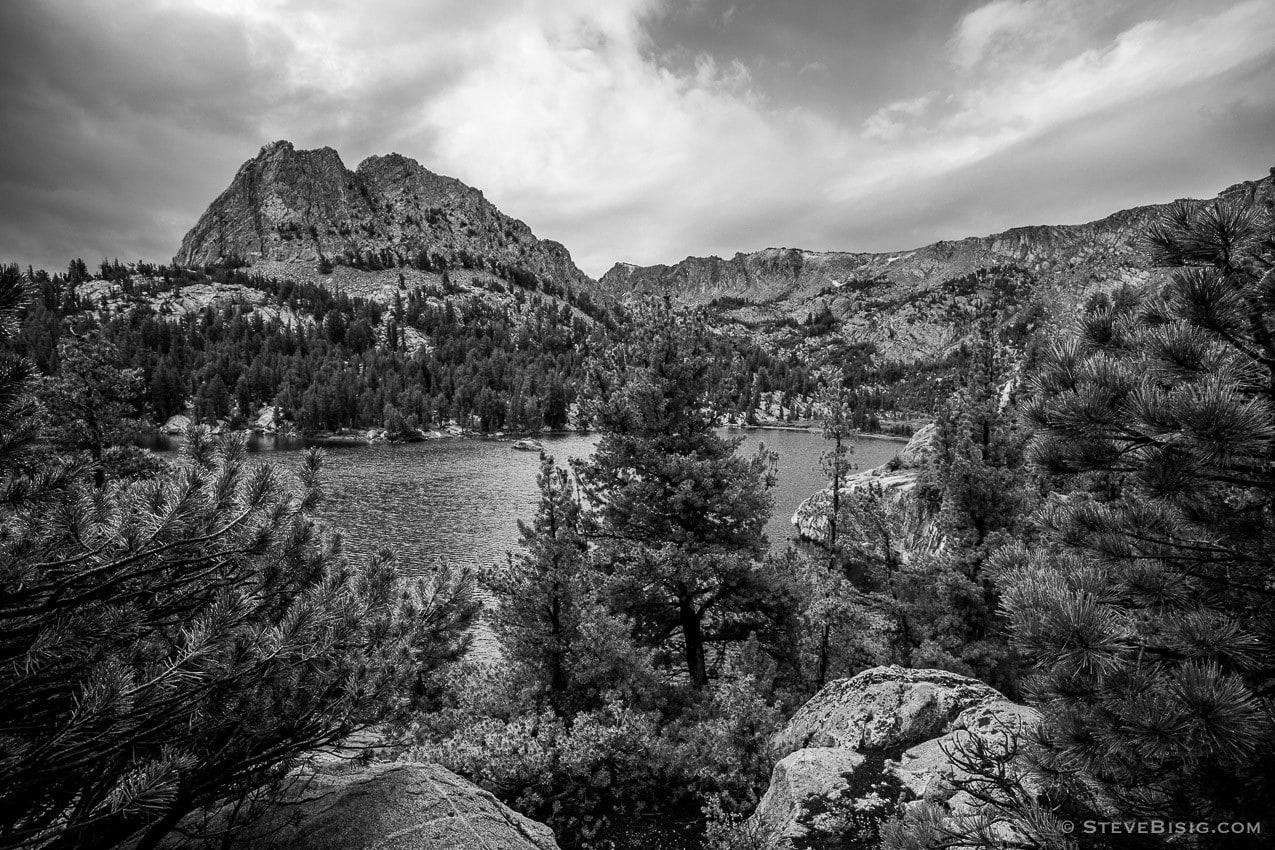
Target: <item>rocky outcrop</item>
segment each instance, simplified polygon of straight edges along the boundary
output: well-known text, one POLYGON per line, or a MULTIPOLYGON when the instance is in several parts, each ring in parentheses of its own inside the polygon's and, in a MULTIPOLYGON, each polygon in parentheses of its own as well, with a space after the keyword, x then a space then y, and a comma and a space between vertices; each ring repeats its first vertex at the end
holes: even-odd
MULTIPOLYGON (((933 423, 918 430, 893 461, 883 466, 843 476, 841 483, 841 493, 852 495, 872 488, 879 491, 899 532, 897 538, 905 550, 903 554, 924 548, 932 548, 938 545, 937 530, 918 508, 910 494, 934 447, 937 431, 933 423)), ((814 494, 799 505, 791 520, 801 538, 815 542, 825 541, 828 535, 828 518, 832 502, 831 487, 814 494)))
POLYGON ((486 270, 510 276, 515 268, 526 282, 530 276, 557 284, 588 288, 593 282, 577 268, 562 244, 537 239, 526 224, 506 215, 485 199, 481 192, 453 178, 435 174, 408 157, 397 154, 368 157, 352 172, 331 147, 299 151, 287 140, 270 143, 239 169, 229 187, 215 200, 183 240, 174 262, 189 267, 234 260, 244 262, 274 276, 327 281, 334 275, 347 279, 350 264, 371 272, 387 272, 392 285, 403 267, 410 274, 424 256, 434 268, 440 259, 456 271, 486 270))
POLYGON ((745 828, 768 850, 875 847, 881 822, 918 805, 936 806, 946 820, 953 823, 977 815, 981 804, 959 786, 969 775, 960 763, 959 753, 969 750, 972 738, 1000 751, 1039 720, 1034 711, 1010 702, 996 690, 977 680, 940 670, 914 670, 893 666, 873 668, 850 679, 831 682, 806 704, 772 740, 773 753, 780 759, 773 770, 770 786, 745 828))
POLYGON ((969 708, 1005 700, 999 692, 978 680, 941 670, 917 670, 891 666, 873 668, 850 678, 831 682, 805 703, 772 740, 772 752, 777 758, 807 747, 834 747, 866 752, 896 752, 941 735, 957 716, 969 708))
POLYGON ((160 433, 167 435, 184 435, 189 429, 192 423, 189 417, 183 414, 179 414, 169 417, 159 428, 160 433))
MULTIPOLYGON (((411 763, 381 763, 363 767, 330 762, 315 765, 291 778, 282 797, 241 824, 230 847, 241 850, 457 850, 472 848, 491 850, 558 850, 552 830, 507 808, 492 795, 435 764, 411 763)), ((213 836, 225 829, 233 808, 229 807, 203 823, 186 825, 213 836)), ((180 841, 167 845, 176 848, 180 841)))
POLYGON ((768 790, 745 828, 745 833, 768 850, 803 850, 826 847, 866 847, 872 838, 871 829, 863 830, 860 825, 876 825, 891 815, 902 785, 883 770, 884 760, 880 755, 870 756, 846 749, 827 747, 814 747, 799 750, 782 759, 773 770, 768 790))
POLYGON ((923 467, 932 453, 938 436, 936 423, 929 423, 916 431, 907 444, 896 457, 896 465, 900 470, 911 471, 915 472, 923 467))
MULTIPOLYGON (((973 329, 953 319, 976 310, 977 304, 1025 305, 1033 299, 1051 315, 1062 315, 1094 290, 1141 284, 1155 278, 1141 241, 1148 225, 1160 216, 1167 205, 1151 205, 1126 210, 1087 224, 1021 227, 988 236, 938 242, 913 250, 885 253, 817 252, 778 247, 724 258, 691 256, 673 265, 637 266, 621 262, 601 277, 600 286, 610 293, 670 294, 678 303, 709 307, 756 328, 773 319, 800 319, 828 308, 840 322, 839 337, 852 343, 871 342, 888 359, 916 360, 938 356, 958 346, 973 329)), ((1268 203, 1275 199, 1275 175, 1226 188, 1219 196, 1268 203)))

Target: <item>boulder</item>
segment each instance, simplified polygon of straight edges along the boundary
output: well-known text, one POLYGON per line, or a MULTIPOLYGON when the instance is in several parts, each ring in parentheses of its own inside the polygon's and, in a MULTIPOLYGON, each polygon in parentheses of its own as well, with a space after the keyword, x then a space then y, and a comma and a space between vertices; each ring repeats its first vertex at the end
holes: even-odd
POLYGON ((982 804, 959 786, 969 775, 954 757, 976 737, 993 751, 1001 751, 1039 719, 1034 710, 1014 704, 990 686, 968 677, 940 670, 917 670, 893 666, 873 668, 848 679, 831 682, 805 704, 772 740, 772 752, 779 760, 773 771, 770 786, 745 828, 767 850, 819 850, 823 848, 876 848, 882 822, 921 803, 935 805, 949 824, 976 816, 982 804))
MULTIPOLYGON (((493 795, 435 764, 382 762, 364 766, 338 762, 318 762, 290 777, 282 798, 265 805, 259 816, 249 820, 230 846, 238 850, 460 850, 557 850, 558 846, 550 829, 505 807, 493 795)), ((227 812, 220 812, 206 826, 213 835, 225 827, 227 812)))
POLYGON ((278 408, 272 405, 262 407, 253 423, 253 428, 264 431, 271 432, 279 429, 283 423, 278 408))
POLYGON ((770 786, 750 820, 751 833, 762 846, 772 848, 854 847, 856 840, 869 843, 875 838, 873 827, 891 813, 899 793, 898 781, 882 770, 883 758, 864 755, 848 749, 829 747, 813 747, 796 751, 780 761, 773 770, 770 786))
POLYGON ((160 428, 161 433, 168 435, 184 435, 192 423, 189 417, 182 414, 178 414, 168 418, 160 428))
POLYGON ((900 469, 918 469, 924 466, 927 459, 934 451, 937 439, 937 427, 935 423, 930 423, 917 430, 907 444, 896 457, 897 465, 900 469))
POLYGON ((962 712, 949 726, 950 731, 940 737, 926 741, 903 752, 890 766, 890 771, 910 793, 910 798, 947 804, 950 808, 964 801, 967 807, 969 795, 957 790, 954 781, 968 778, 970 774, 952 760, 951 754, 962 752, 975 736, 993 751, 1004 753, 1011 737, 1039 723, 1039 714, 1033 709, 1002 700, 980 704, 962 712))
POLYGON ((772 742, 772 752, 777 758, 810 746, 837 746, 863 751, 899 751, 943 734, 966 709, 987 703, 1004 702, 1005 698, 996 690, 977 680, 943 670, 920 670, 889 666, 873 668, 850 678, 830 682, 803 706, 776 735, 772 742))

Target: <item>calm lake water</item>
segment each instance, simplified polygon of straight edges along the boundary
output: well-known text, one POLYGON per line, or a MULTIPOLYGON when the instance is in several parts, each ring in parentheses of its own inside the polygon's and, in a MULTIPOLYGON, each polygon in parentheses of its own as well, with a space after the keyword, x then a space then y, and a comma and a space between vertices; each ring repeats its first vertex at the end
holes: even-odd
MULTIPOLYGON (((396 551, 403 574, 420 574, 441 561, 482 571, 520 548, 517 521, 534 519, 537 502, 538 453, 512 449, 512 443, 472 438, 453 438, 406 444, 326 444, 323 479, 326 498, 317 513, 320 518, 343 532, 347 554, 357 558, 384 547, 396 551)), ((739 451, 751 454, 759 441, 778 453, 778 481, 773 491, 775 510, 765 530, 773 549, 781 549, 794 534, 790 519, 800 502, 825 485, 818 458, 827 446, 818 433, 770 429, 725 432, 746 437, 739 451)), ((249 449, 288 470, 299 470, 305 445, 300 441, 253 436, 249 449)), ((561 467, 570 459, 588 457, 600 436, 596 434, 547 436, 540 441, 561 467)), ((864 438, 856 443, 853 459, 860 470, 887 463, 902 447, 902 442, 864 438)), ((475 633, 475 650, 482 656, 494 650, 494 637, 482 624, 475 633)), ((176 442, 160 438, 149 446, 161 450, 175 448, 176 442)))
MULTIPOLYGON (((512 443, 486 439, 450 438, 407 444, 324 444, 325 459, 323 477, 326 500, 318 512, 320 518, 343 531, 348 553, 359 557, 384 546, 396 550, 403 573, 421 573, 440 560, 481 569, 505 558, 505 553, 518 548, 517 519, 532 520, 537 504, 538 453, 512 449, 512 443)), ((782 548, 792 536, 791 516, 800 502, 825 485, 818 458, 827 446, 817 433, 771 429, 723 432, 746 437, 739 452, 751 454, 759 441, 778 453, 778 481, 773 491, 775 510, 765 530, 773 548, 782 548)), ((588 457, 600 437, 596 433, 547 436, 540 441, 561 467, 570 459, 588 457)), ((291 471, 300 467, 304 444, 297 440, 277 441, 272 437, 253 436, 249 449, 291 471)), ((859 469, 873 468, 890 460, 903 446, 900 442, 864 438, 856 443, 853 459, 859 469)), ((175 447, 175 443, 165 440, 150 445, 161 450, 175 447)))

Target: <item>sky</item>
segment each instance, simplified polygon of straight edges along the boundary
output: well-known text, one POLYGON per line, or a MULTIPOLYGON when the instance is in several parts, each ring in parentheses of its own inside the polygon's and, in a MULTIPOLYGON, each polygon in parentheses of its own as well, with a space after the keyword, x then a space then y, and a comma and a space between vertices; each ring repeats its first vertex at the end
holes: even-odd
POLYGON ((270 141, 287 138, 300 148, 332 146, 351 169, 368 155, 398 152, 482 190, 500 209, 568 247, 582 269, 597 277, 617 261, 651 264, 772 247, 887 252, 1029 224, 1079 223, 1134 205, 1213 195, 1235 182, 1263 177, 1275 163, 1275 3, 1270 0, 358 0, 1 0, 0 261, 62 270, 70 258, 169 261, 185 233, 243 163, 270 141))

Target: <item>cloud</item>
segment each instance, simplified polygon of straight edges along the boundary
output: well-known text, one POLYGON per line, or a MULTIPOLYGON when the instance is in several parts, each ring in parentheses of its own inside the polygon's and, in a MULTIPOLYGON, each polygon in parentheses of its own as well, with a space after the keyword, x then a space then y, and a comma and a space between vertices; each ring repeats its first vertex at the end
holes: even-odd
POLYGON ((830 122, 804 112, 771 113, 756 97, 748 70, 736 62, 723 65, 700 55, 685 75, 646 60, 641 31, 621 20, 602 30, 588 17, 592 4, 553 28, 533 28, 514 20, 496 37, 503 48, 429 105, 420 118, 436 131, 435 162, 484 188, 495 201, 513 210, 539 208, 538 219, 546 230, 572 247, 585 267, 597 273, 621 255, 649 262, 667 255, 670 246, 692 248, 691 228, 728 225, 759 214, 772 215, 777 206, 809 189, 809 163, 794 159, 790 152, 805 148, 832 168, 840 132, 830 122))
MULTIPOLYGON (((1264 0, 1223 6, 1201 0, 1104 4, 1094 0, 991 0, 916 45, 915 87, 895 82, 888 97, 849 78, 831 80, 841 66, 806 46, 826 42, 831 0, 801 28, 797 3, 779 49, 738 51, 732 38, 759 37, 748 3, 729 15, 671 0, 370 0, 357 6, 335 0, 134 0, 107 8, 87 0, 6 0, 0 13, 11 48, 0 56, 0 108, 7 117, 0 168, 0 257, 59 267, 71 256, 161 259, 172 255, 184 231, 262 143, 284 137, 303 147, 332 145, 352 166, 367 155, 395 150, 482 189, 495 204, 569 247, 585 270, 600 275, 613 261, 670 262, 683 256, 780 246, 885 250, 986 229, 1009 210, 1031 217, 1021 187, 997 179, 1002 170, 1028 182, 1074 171, 1074 149, 1103 160, 1104 184, 1076 180, 1072 211, 1111 197, 1112 172, 1137 173, 1144 188, 1182 172, 1182 143, 1209 150, 1196 128, 1205 120, 1242 132, 1249 164, 1272 128, 1275 10, 1264 0), (707 27, 726 49, 684 46, 675 34, 707 27), (828 98, 784 99, 769 85, 778 76, 805 92, 829 91, 828 98), (729 35, 712 23, 730 17, 729 35)), ((869 44, 879 66, 898 47, 869 44)), ((1191 175, 1219 174, 1221 166, 1201 164, 1191 175)), ((1057 195, 1041 189, 1041 210, 1057 195)))
MULTIPOLYGON (((1193 86, 1210 85, 1220 93, 1229 92, 1230 79, 1275 57, 1275 8, 1263 0, 1249 0, 1212 14, 1182 14, 1169 18, 1142 20, 1117 33, 1109 42, 1093 44, 1094 38, 1081 39, 1090 46, 1058 60, 1041 51, 987 47, 994 40, 1044 24, 1059 10, 1055 4, 1030 0, 994 0, 962 19, 950 43, 975 52, 984 64, 953 80, 946 91, 933 92, 887 105, 867 118, 861 138, 881 144, 874 152, 864 152, 881 177, 876 180, 852 173, 838 183, 843 198, 858 197, 900 183, 952 173, 1063 131, 1068 125, 1151 102, 1169 110, 1193 86)), ((1172 143, 1126 123, 1105 155, 1127 161, 1142 151, 1172 143)), ((1059 24, 1059 40, 1076 40, 1078 32, 1059 24)), ((1183 123, 1199 120, 1191 112, 1178 111, 1175 118, 1183 123)))
POLYGON ((934 99, 935 93, 931 92, 917 97, 893 102, 873 113, 865 122, 863 132, 865 138, 889 141, 899 138, 906 131, 908 120, 917 118, 925 113, 934 99))
POLYGON ((1060 28, 1067 25, 1071 19, 1070 10, 1075 7, 1064 0, 993 0, 968 13, 960 21, 949 43, 952 61, 958 68, 969 69, 998 55, 1016 53, 1028 46, 1060 35, 1060 28))
POLYGON ((1223 77, 1243 66, 1270 54, 1275 46, 1275 7, 1264 0, 1250 0, 1209 16, 1145 20, 1124 30, 1109 44, 1090 48, 1057 64, 1023 62, 1003 74, 954 95, 959 109, 942 125, 943 133, 959 135, 968 158, 980 158, 1066 123, 1142 100, 1160 99, 1196 82, 1223 77))

